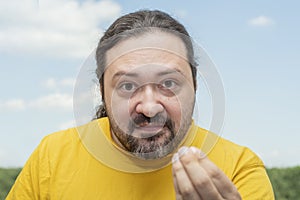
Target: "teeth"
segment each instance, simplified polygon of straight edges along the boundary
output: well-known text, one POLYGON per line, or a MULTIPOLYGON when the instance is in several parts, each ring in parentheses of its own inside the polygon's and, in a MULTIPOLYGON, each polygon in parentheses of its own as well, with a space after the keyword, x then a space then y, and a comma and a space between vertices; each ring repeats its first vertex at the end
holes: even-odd
POLYGON ((145 122, 140 123, 140 125, 141 127, 146 126, 149 124, 149 123, 145 121, 145 122))
POLYGON ((146 127, 144 126, 153 127, 164 127, 164 124, 158 124, 146 122, 143 122, 138 125, 140 127, 146 127))

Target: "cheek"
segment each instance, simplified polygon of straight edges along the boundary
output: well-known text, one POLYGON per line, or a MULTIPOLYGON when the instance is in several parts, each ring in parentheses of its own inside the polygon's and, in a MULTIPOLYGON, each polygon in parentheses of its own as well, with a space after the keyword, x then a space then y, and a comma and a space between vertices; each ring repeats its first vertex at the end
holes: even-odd
POLYGON ((124 128, 128 126, 128 123, 130 119, 129 100, 127 99, 121 98, 115 94, 116 95, 112 95, 111 102, 111 111, 112 116, 119 127, 124 128))
POLYGON ((171 98, 164 98, 162 102, 165 109, 171 119, 175 124, 175 128, 177 131, 180 126, 181 119, 182 113, 182 104, 179 98, 177 97, 173 97, 171 98))
POLYGON ((194 106, 194 100, 195 96, 194 94, 194 90, 186 89, 188 90, 184 90, 184 92, 177 96, 176 100, 177 101, 172 104, 169 104, 173 106, 171 107, 170 108, 170 113, 172 113, 173 119, 175 122, 175 126, 176 130, 179 130, 180 127, 184 125, 185 126, 188 121, 191 120, 192 115, 194 106))

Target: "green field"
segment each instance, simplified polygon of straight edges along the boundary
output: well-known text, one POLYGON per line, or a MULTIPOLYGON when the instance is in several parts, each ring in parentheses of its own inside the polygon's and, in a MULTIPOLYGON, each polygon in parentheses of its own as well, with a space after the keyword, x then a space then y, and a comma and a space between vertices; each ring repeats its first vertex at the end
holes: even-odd
POLYGON ((299 200, 300 198, 300 166, 296 166, 298 167, 282 168, 275 168, 267 169, 270 179, 272 183, 275 195, 276 200, 299 200))
MULTIPOLYGON (((296 167, 284 168, 273 168, 267 169, 267 171, 269 175, 274 189, 276 200, 295 200, 300 199, 300 166, 296 167)), ((0 168, 0 200, 4 200, 13 183, 21 169, 19 168, 0 168)))
POLYGON ((8 193, 8 192, 13 184, 17 176, 21 170, 21 168, 0 168, 0 200, 4 200, 8 193))

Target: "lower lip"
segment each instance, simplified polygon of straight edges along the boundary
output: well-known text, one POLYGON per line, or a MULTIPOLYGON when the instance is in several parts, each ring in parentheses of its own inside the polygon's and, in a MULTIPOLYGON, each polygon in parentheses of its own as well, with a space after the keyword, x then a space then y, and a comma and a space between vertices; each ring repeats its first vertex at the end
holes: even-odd
POLYGON ((148 126, 143 127, 139 127, 135 128, 136 135, 134 132, 133 134, 134 136, 144 138, 150 137, 155 135, 161 131, 162 131, 164 127, 158 126, 148 126))

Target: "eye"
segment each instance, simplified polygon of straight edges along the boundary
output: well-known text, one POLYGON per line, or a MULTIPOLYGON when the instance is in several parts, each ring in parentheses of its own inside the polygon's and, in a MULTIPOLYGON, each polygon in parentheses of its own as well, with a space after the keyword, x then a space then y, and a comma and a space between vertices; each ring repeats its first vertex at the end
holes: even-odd
POLYGON ((163 84, 160 84, 162 88, 169 89, 174 89, 172 88, 176 87, 176 85, 177 85, 175 81, 171 80, 166 80, 161 83, 163 84))
POLYGON ((131 92, 135 90, 136 88, 135 84, 128 82, 126 82, 124 83, 119 86, 120 89, 126 92, 131 92))

